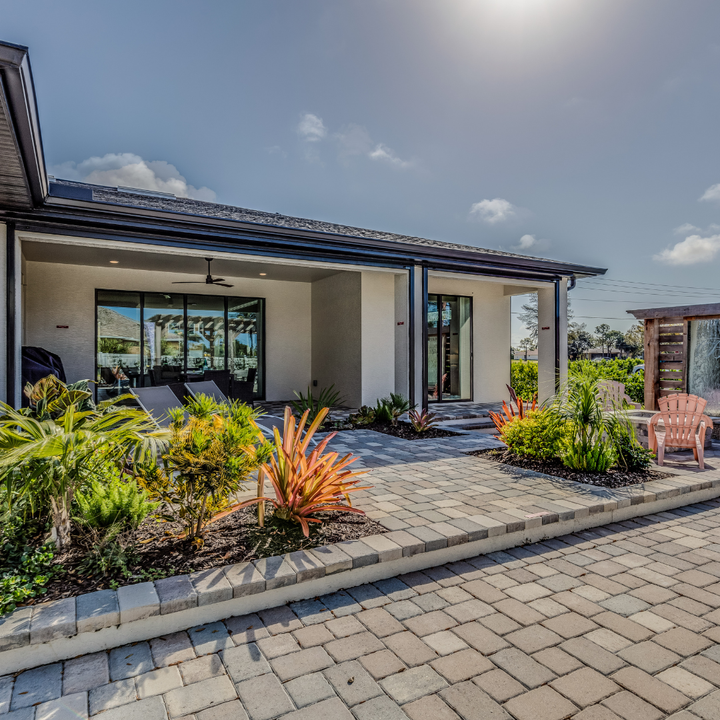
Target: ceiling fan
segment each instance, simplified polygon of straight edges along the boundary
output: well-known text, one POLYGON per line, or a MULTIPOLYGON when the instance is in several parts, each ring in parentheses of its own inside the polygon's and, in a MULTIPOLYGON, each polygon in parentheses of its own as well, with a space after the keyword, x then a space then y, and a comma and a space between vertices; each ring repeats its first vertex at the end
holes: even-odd
POLYGON ((205 258, 208 265, 208 273, 204 281, 175 281, 171 284, 199 284, 216 285, 229 288, 234 286, 231 284, 225 283, 223 278, 213 278, 211 272, 210 265, 212 261, 212 258, 205 258))

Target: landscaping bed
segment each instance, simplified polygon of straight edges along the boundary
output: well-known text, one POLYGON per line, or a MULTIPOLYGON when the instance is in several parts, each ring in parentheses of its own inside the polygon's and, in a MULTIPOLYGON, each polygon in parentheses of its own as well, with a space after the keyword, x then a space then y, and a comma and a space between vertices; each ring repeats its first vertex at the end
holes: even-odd
POLYGON ((435 427, 430 427, 422 432, 418 432, 413 428, 411 424, 403 422, 391 423, 374 422, 369 424, 356 426, 352 425, 341 428, 344 430, 371 430, 396 437, 408 440, 413 440, 432 439, 456 436, 460 434, 435 427))
POLYGON ((209 525, 206 529, 202 546, 198 547, 191 542, 177 537, 183 530, 181 523, 158 522, 151 518, 146 519, 134 534, 125 572, 115 569, 104 575, 90 575, 82 570, 81 565, 91 547, 91 541, 87 535, 78 534, 73 537, 73 544, 68 550, 55 555, 53 565, 61 570, 47 585, 47 593, 28 601, 27 605, 74 596, 102 589, 111 588, 243 562, 375 535, 386 532, 385 528, 363 515, 334 511, 319 516, 321 523, 311 523, 310 537, 304 537, 300 524, 280 521, 273 517, 272 507, 268 503, 265 528, 260 528, 257 523, 257 508, 245 508, 209 525))
POLYGON ((546 461, 517 454, 507 449, 492 449, 475 451, 468 454, 485 457, 500 463, 553 476, 572 481, 601 487, 618 488, 670 477, 674 477, 670 474, 662 472, 651 468, 646 470, 638 471, 625 471, 618 468, 612 468, 604 472, 591 472, 572 470, 564 465, 559 461, 546 461))

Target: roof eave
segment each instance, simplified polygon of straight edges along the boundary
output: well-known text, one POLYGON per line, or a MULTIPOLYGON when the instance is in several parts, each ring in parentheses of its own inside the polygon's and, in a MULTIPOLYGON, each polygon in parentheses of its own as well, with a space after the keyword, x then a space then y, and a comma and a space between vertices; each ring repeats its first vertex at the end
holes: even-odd
POLYGON ((410 243, 388 241, 314 230, 307 230, 272 224, 212 217, 188 213, 138 207, 112 203, 62 198, 51 196, 46 201, 46 208, 89 211, 95 213, 142 219, 149 223, 163 221, 189 228, 200 226, 229 230, 281 235, 289 238, 331 240, 343 245, 361 245, 367 249, 374 249, 415 257, 418 263, 441 264, 443 260, 464 261, 472 265, 502 266, 542 272, 551 275, 580 278, 604 275, 607 269, 537 258, 518 256, 509 256, 410 243))
POLYGON ((31 66, 27 47, 3 42, 0 46, 0 71, 17 142, 31 195, 33 206, 41 206, 48 194, 48 185, 37 105, 31 66))

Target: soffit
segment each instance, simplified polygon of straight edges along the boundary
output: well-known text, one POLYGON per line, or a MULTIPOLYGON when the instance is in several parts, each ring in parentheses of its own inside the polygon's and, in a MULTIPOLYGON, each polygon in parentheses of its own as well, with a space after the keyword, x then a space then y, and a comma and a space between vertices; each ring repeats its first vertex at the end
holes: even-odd
MULTIPOLYGON (((59 244, 23 240, 22 247, 26 261, 49 263, 141 270, 156 272, 181 273, 204 278, 208 267, 201 257, 178 254, 145 252, 83 245, 59 244), (118 264, 111 264, 110 260, 117 260, 118 264)), ((338 270, 331 268, 318 268, 296 265, 230 259, 217 256, 213 261, 211 268, 213 276, 237 278, 261 278, 260 273, 265 273, 264 279, 300 282, 311 282, 337 274, 338 270)))
POLYGON ((10 114, 3 80, 0 75, 0 205, 14 207, 32 207, 32 199, 10 114))

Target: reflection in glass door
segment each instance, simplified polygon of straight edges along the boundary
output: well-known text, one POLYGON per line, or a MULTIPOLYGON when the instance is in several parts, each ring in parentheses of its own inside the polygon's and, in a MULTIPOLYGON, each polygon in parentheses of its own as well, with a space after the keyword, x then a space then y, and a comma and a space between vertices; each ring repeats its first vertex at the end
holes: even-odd
POLYGON ((472 355, 471 298, 464 297, 429 294, 428 299, 428 314, 427 318, 428 334, 428 401, 433 402, 467 400, 472 399, 472 376, 471 359, 472 355))

